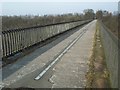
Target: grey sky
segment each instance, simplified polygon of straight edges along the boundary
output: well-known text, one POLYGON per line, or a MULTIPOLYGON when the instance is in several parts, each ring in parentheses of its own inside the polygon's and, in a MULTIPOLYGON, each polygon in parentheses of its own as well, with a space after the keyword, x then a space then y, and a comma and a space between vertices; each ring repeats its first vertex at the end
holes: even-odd
POLYGON ((2 15, 27 15, 25 14, 29 15, 27 14, 33 15, 37 15, 52 14, 56 14, 71 13, 83 13, 81 12, 85 9, 89 9, 88 8, 95 10, 93 11, 100 10, 107 10, 111 12, 116 11, 118 11, 118 3, 116 2, 6 2, 2 3, 2 15))

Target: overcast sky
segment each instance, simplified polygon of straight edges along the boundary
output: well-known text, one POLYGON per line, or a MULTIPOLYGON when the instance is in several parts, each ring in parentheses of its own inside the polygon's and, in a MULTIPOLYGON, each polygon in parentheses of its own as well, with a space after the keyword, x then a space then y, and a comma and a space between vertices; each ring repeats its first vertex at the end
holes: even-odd
POLYGON ((39 15, 52 14, 56 14, 71 13, 83 13, 81 12, 85 9, 93 9, 94 11, 99 10, 106 10, 111 12, 118 11, 118 3, 116 2, 2 2, 2 15, 39 15))

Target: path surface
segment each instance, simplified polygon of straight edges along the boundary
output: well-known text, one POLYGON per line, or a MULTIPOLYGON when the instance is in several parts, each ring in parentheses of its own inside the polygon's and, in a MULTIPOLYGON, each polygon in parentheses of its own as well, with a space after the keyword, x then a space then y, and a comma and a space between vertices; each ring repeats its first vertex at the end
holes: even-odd
POLYGON ((58 88, 62 87, 66 88, 64 87, 73 88, 71 87, 76 88, 83 88, 85 85, 86 80, 85 77, 86 72, 88 68, 87 63, 89 59, 91 52, 93 42, 92 44, 92 42, 94 37, 95 29, 95 22, 97 21, 93 21, 93 22, 89 24, 89 27, 86 27, 87 31, 77 42, 61 59, 61 60, 58 64, 57 63, 53 69, 54 70, 54 74, 52 75, 51 79, 54 84, 53 83, 53 88, 58 88))
MULTIPOLYGON (((43 47, 37 50, 31 55, 23 57, 22 60, 28 60, 32 58, 33 58, 33 60, 25 65, 9 76, 3 80, 4 86, 13 87, 24 87, 39 88, 54 87, 52 88, 63 87, 70 87, 68 88, 77 87, 84 87, 85 85, 85 75, 87 71, 88 68, 87 63, 89 59, 91 53, 93 41, 95 31, 96 19, 85 26, 81 29, 65 39, 59 43, 58 43, 53 47, 52 47, 44 53, 40 54, 41 50, 44 50, 43 47), (84 34, 68 51, 59 61, 56 65, 51 68, 40 80, 34 80, 35 77, 43 70, 45 65, 49 64, 52 60, 54 60, 57 55, 67 46, 85 29, 87 30, 84 34)), ((10 67, 11 69, 17 66, 14 65, 10 67)), ((47 45, 46 48, 51 46, 47 45)), ((54 41, 51 43, 55 43, 54 41)))

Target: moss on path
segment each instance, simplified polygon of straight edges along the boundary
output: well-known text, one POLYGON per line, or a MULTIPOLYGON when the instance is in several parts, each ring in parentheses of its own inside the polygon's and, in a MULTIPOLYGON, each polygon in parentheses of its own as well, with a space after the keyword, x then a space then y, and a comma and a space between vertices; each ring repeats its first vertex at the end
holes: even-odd
POLYGON ((93 47, 92 55, 91 56, 88 64, 89 66, 89 70, 86 75, 87 82, 86 87, 87 88, 110 88, 109 75, 109 74, 106 63, 105 58, 104 50, 101 40, 100 29, 98 21, 96 24, 96 30, 94 38, 93 47))

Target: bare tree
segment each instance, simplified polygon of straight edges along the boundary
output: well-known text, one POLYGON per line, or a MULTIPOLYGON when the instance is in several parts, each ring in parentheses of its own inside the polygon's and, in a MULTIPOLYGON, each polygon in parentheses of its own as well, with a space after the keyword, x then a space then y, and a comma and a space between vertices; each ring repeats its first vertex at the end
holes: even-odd
POLYGON ((93 9, 86 9, 82 12, 84 12, 84 18, 87 19, 94 19, 95 18, 95 14, 93 9))

